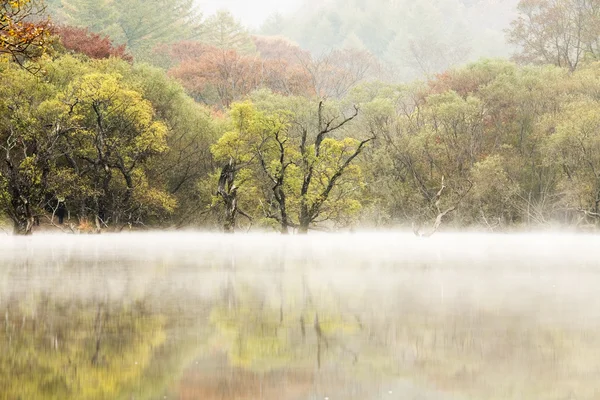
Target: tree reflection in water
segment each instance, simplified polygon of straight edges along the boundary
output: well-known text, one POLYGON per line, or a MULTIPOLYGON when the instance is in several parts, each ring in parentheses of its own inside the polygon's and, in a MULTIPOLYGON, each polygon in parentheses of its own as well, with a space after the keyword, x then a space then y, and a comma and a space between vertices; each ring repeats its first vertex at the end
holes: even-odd
POLYGON ((0 244, 0 385, 3 399, 325 399, 386 399, 391 398, 454 399, 561 398, 596 399, 600 389, 595 361, 600 357, 599 252, 592 236, 546 236, 442 235, 425 240, 403 234, 291 237, 264 235, 230 236, 191 234, 140 234, 93 237, 54 237, 12 238, 0 244))

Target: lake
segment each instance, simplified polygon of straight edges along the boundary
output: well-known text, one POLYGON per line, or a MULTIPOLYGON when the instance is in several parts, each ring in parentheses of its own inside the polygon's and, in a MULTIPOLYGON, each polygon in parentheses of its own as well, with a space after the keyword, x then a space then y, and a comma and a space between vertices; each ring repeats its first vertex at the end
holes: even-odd
POLYGON ((275 234, 246 234, 226 235, 188 232, 85 235, 36 235, 29 237, 0 236, 0 399, 279 399, 417 399, 424 400, 503 399, 600 399, 600 237, 594 235, 437 233, 430 238, 419 238, 410 233, 313 234, 306 236, 283 236, 275 234))

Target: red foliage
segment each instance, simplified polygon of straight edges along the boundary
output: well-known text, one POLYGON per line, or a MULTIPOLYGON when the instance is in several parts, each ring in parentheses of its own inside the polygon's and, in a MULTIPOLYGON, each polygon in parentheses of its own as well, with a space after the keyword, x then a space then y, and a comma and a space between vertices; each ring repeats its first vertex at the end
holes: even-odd
POLYGON ((195 42, 182 42, 154 49, 157 56, 168 58, 167 64, 172 66, 169 70, 169 74, 179 80, 189 93, 199 101, 222 108, 228 108, 232 102, 242 99, 253 91, 262 88, 267 88, 276 93, 287 95, 310 96, 316 95, 339 98, 345 95, 351 87, 363 80, 375 77, 380 71, 380 66, 370 53, 357 50, 336 50, 314 59, 307 51, 284 39, 275 37, 253 37, 258 53, 251 55, 242 55, 233 50, 225 50, 195 42))
POLYGON ((440 94, 451 90, 454 91, 463 97, 465 97, 477 91, 482 83, 475 77, 455 71, 448 71, 437 75, 436 75, 434 79, 429 81, 428 84, 432 94, 440 94))
POLYGON ((87 28, 83 28, 67 26, 58 26, 54 28, 54 33, 59 36, 61 44, 68 50, 74 52, 84 54, 91 58, 98 59, 103 59, 111 57, 116 57, 130 62, 134 60, 131 55, 127 54, 125 45, 113 46, 109 37, 90 32, 87 28))
POLYGON ((304 95, 313 93, 310 79, 306 72, 299 66, 291 66, 283 60, 265 60, 255 55, 246 56, 238 54, 235 50, 226 50, 205 46, 197 57, 184 60, 177 66, 170 70, 169 74, 179 80, 190 93, 199 100, 212 105, 217 104, 225 109, 233 102, 260 88, 268 88, 275 92, 288 95, 304 95))

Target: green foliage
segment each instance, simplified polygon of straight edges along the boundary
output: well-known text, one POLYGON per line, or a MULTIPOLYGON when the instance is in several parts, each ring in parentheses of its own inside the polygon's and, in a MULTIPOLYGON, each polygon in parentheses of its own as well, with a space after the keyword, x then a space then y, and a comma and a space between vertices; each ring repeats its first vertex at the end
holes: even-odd
POLYGON ((596 107, 598 82, 596 70, 591 66, 571 76, 563 69, 552 67, 518 67, 508 62, 487 60, 442 74, 427 84, 398 89, 392 86, 365 85, 354 90, 352 95, 364 102, 362 108, 368 111, 369 124, 385 141, 367 157, 372 157, 367 180, 382 182, 373 191, 384 220, 415 221, 433 220, 445 209, 457 209, 453 215, 458 224, 480 224, 493 229, 515 223, 547 224, 553 221, 574 222, 579 214, 591 219, 596 212, 596 196, 593 167, 598 161, 585 156, 597 153, 593 139, 594 126, 593 111, 596 107))
POLYGON ((582 210, 596 214, 600 211, 600 118, 598 114, 599 102, 588 100, 570 104, 556 119, 556 126, 555 131, 550 137, 547 143, 546 162, 551 165, 555 165, 563 170, 559 184, 562 194, 562 200, 565 207, 577 210, 582 210))
POLYGON ((314 116, 304 114, 310 107, 310 101, 272 95, 262 92, 258 98, 258 106, 249 101, 233 104, 230 112, 231 130, 225 133, 211 149, 216 160, 222 162, 232 161, 243 174, 244 180, 239 175, 235 184, 242 196, 244 191, 259 192, 261 197, 252 196, 252 201, 243 204, 242 208, 253 211, 266 219, 273 219, 280 223, 284 232, 291 226, 300 226, 306 209, 311 209, 310 224, 327 223, 335 227, 352 225, 361 208, 360 196, 364 185, 361 169, 356 165, 346 165, 348 161, 359 148, 360 142, 348 137, 341 139, 326 136, 317 144, 308 144, 307 140, 316 140, 308 137, 308 129, 313 129, 314 116), (305 104, 296 108, 289 107, 297 102, 305 104), (302 184, 308 180, 309 184, 302 184))
MULTIPOLYGON (((3 165, 2 210, 12 218, 16 225, 30 230, 31 221, 56 207, 58 198, 65 198, 70 209, 80 222, 98 217, 103 225, 141 222, 150 218, 162 219, 177 208, 175 193, 181 191, 183 199, 187 199, 195 189, 195 178, 202 172, 184 168, 194 162, 189 158, 202 151, 201 139, 210 140, 213 128, 206 111, 198 107, 183 92, 181 88, 157 70, 133 66, 119 60, 81 61, 67 55, 54 61, 45 61, 45 82, 8 64, 0 75, 7 83, 3 87, 2 102, 6 108, 0 138, 11 162, 3 165), (169 168, 158 176, 158 165, 169 168), (153 164, 160 154, 162 163, 153 164), (194 113, 192 117, 186 116, 187 111, 194 113)), ((208 143, 204 143, 204 150, 208 155, 208 143)))
MULTIPOLYGON (((0 59, 0 150, 7 161, 0 166, 0 205, 2 213, 12 220, 16 232, 29 233, 40 218, 50 220, 63 200, 81 227, 70 222, 70 231, 126 225, 210 225, 224 218, 232 229, 237 215, 244 215, 251 225, 304 232, 310 228, 336 229, 354 226, 425 222, 453 218, 457 225, 482 225, 494 229, 514 224, 588 223, 600 221, 599 163, 595 111, 600 100, 600 64, 593 62, 594 43, 586 49, 570 48, 557 65, 520 66, 505 60, 486 59, 441 73, 447 66, 468 59, 468 48, 476 49, 478 39, 466 40, 463 27, 474 25, 473 16, 486 7, 497 7, 487 1, 388 1, 382 9, 362 0, 340 6, 335 0, 297 16, 297 23, 288 24, 284 17, 273 18, 265 29, 295 38, 315 52, 342 47, 323 56, 313 56, 286 41, 264 37, 253 38, 228 12, 220 12, 202 23, 190 0, 171 2, 56 0, 47 3, 58 21, 86 26, 130 47, 138 60, 149 58, 157 44, 173 60, 170 75, 182 81, 190 94, 216 108, 202 107, 162 70, 113 58, 92 60, 83 55, 45 57, 39 60, 40 76, 29 75, 6 57, 0 59), (399 85, 371 79, 385 74, 371 54, 390 62, 402 60, 397 69, 404 78, 425 73, 429 80, 399 85), (349 49, 368 49, 372 54, 349 49)), ((565 16, 569 33, 576 21, 560 12, 576 7, 586 22, 596 17, 586 5, 563 0, 555 2, 522 2, 511 35, 528 38, 526 11, 534 19, 529 22, 554 29, 545 33, 555 38, 557 17, 565 16)), ((593 40, 596 31, 588 22, 577 33, 593 40)), ((555 62, 536 58, 532 62, 555 62)))
POLYGON ((136 305, 106 309, 105 305, 74 304, 69 306, 44 302, 39 302, 31 312, 18 309, 7 309, 4 329, 0 331, 3 355, 0 361, 0 384, 3 388, 3 396, 12 399, 42 398, 47 399, 115 399, 135 385, 153 361, 153 351, 165 342, 165 319, 159 315, 152 315, 136 305), (100 345, 96 353, 98 340, 100 345))
POLYGON ((230 288, 229 296, 235 297, 234 307, 219 304, 213 308, 210 315, 210 322, 215 329, 213 341, 215 346, 225 350, 232 365, 259 372, 266 372, 292 366, 300 368, 317 364, 317 357, 329 357, 343 346, 343 339, 360 330, 355 318, 343 314, 327 294, 319 292, 321 303, 317 306, 309 305, 307 301, 298 295, 298 288, 289 288, 282 296, 278 305, 264 295, 248 287, 243 286, 239 288, 230 288), (317 350, 317 342, 323 344, 322 349, 317 350), (262 304, 259 310, 255 304, 262 304))
POLYGON ((155 114, 168 128, 167 142, 168 148, 160 157, 156 157, 149 161, 147 175, 151 183, 161 185, 178 203, 171 217, 177 225, 198 224, 204 222, 199 219, 204 207, 211 204, 210 195, 202 195, 198 192, 197 183, 213 171, 214 164, 210 149, 211 144, 215 142, 222 130, 220 118, 214 116, 211 111, 194 102, 184 91, 181 86, 165 75, 164 71, 145 65, 137 65, 125 79, 144 93, 144 97, 152 103, 155 114))
POLYGON ((167 1, 163 0, 128 0, 124 1, 106 0, 99 1, 91 0, 63 0, 49 3, 49 12, 53 15, 55 20, 79 27, 85 27, 96 33, 107 35, 118 45, 125 44, 137 60, 152 61, 152 49, 159 44, 195 38, 200 34, 200 17, 193 4, 192 0, 167 1))
POLYGON ((241 54, 251 53, 255 52, 255 46, 246 28, 243 27, 240 22, 236 21, 231 13, 224 11, 218 11, 217 13, 206 20, 203 25, 203 29, 202 42, 223 50, 234 50, 241 54))

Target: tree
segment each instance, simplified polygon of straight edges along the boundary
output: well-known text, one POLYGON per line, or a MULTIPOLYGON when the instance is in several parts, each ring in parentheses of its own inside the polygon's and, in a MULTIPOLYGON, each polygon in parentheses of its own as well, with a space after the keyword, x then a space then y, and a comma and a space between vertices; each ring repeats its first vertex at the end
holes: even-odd
POLYGON ((258 36, 251 36, 257 51, 263 60, 283 61, 291 65, 299 65, 303 59, 310 57, 310 53, 284 37, 274 36, 258 36))
POLYGON ((544 224, 560 216, 556 190, 557 168, 544 162, 548 132, 545 121, 555 121, 557 112, 585 92, 585 96, 597 96, 597 84, 591 66, 571 77, 567 71, 553 66, 539 67, 519 67, 507 61, 487 60, 446 72, 427 82, 408 85, 387 85, 373 81, 360 85, 351 92, 351 100, 361 106, 364 121, 377 132, 381 140, 367 151, 363 166, 369 185, 369 192, 379 207, 371 211, 374 218, 382 223, 414 221, 418 225, 452 215, 457 225, 480 224, 490 229, 511 224, 544 224), (443 212, 453 208, 452 214, 443 212))
POLYGON ((49 11, 56 13, 58 21, 73 26, 88 28, 95 33, 109 36, 113 43, 120 45, 124 44, 138 60, 152 61, 152 49, 160 44, 196 38, 200 33, 200 17, 194 5, 192 0, 179 0, 175 1, 157 0, 148 1, 136 0, 117 1, 109 0, 96 1, 92 0, 63 0, 61 9, 57 10, 56 6, 49 11))
POLYGON ((222 124, 224 118, 213 113, 187 96, 183 88, 162 70, 145 65, 136 65, 127 78, 132 86, 141 88, 145 98, 152 103, 156 118, 164 122, 168 129, 167 141, 168 149, 158 157, 152 158, 147 165, 148 180, 158 187, 162 187, 177 200, 177 209, 166 221, 172 220, 173 225, 178 226, 206 223, 200 219, 212 201, 210 194, 199 192, 198 182, 210 175, 216 166, 209 148, 223 132, 222 124))
MULTIPOLYGON (((213 154, 220 159, 229 158, 231 165, 245 168, 246 172, 244 183, 252 181, 251 187, 261 186, 264 198, 260 204, 265 217, 277 221, 281 233, 287 233, 290 227, 297 228, 300 233, 307 233, 309 228, 323 222, 343 223, 360 209, 359 193, 362 183, 361 171, 353 162, 374 137, 358 140, 350 138, 338 139, 331 137, 357 117, 359 109, 355 108, 349 116, 345 116, 325 107, 321 101, 317 108, 317 121, 312 120, 316 115, 304 115, 298 110, 310 107, 310 102, 298 103, 295 109, 280 108, 273 102, 282 101, 276 97, 271 99, 259 99, 259 104, 265 107, 264 111, 249 102, 233 104, 234 125, 239 129, 223 136, 213 148, 213 154)), ((231 187, 242 190, 241 184, 237 186, 234 176, 231 187)))
MULTIPOLYGON (((45 73, 42 79, 22 70, 5 58, 0 65, 0 80, 3 84, 0 93, 0 149, 4 161, 0 165, 0 212, 12 219, 16 233, 30 233, 35 223, 47 216, 50 224, 55 224, 54 217, 59 207, 67 207, 85 231, 96 220, 95 230, 129 224, 189 224, 212 200, 198 192, 197 183, 213 171, 214 166, 209 147, 220 134, 220 119, 185 95, 183 89, 162 71, 145 65, 135 66, 116 58, 96 60, 65 55, 54 60, 44 59, 40 64, 45 73), (178 204, 182 207, 177 215, 173 213, 178 204)), ((69 223, 67 228, 77 232, 77 225, 69 223)))
POLYGON ((309 128, 305 125, 301 126, 300 146, 299 147, 301 159, 302 183, 300 194, 299 233, 307 233, 311 224, 330 218, 323 215, 328 201, 334 188, 339 187, 341 179, 351 168, 354 160, 363 150, 368 143, 375 139, 375 135, 359 141, 351 139, 346 139, 338 141, 328 136, 342 128, 358 116, 359 109, 355 106, 353 111, 349 116, 339 115, 327 115, 325 110, 323 101, 318 103, 316 129, 313 143, 309 145, 309 128), (332 166, 327 160, 335 160, 332 166))
POLYGON ((600 221, 600 120, 597 111, 599 105, 597 101, 588 100, 572 103, 557 117, 554 130, 548 141, 546 164, 547 163, 563 171, 559 185, 562 194, 561 199, 562 204, 568 211, 581 213, 596 222, 600 221))
POLYGON ((58 1, 49 3, 49 10, 54 20, 67 25, 87 29, 94 33, 106 35, 113 35, 117 33, 117 16, 112 0, 56 0, 58 1))
POLYGON ((252 39, 246 29, 239 22, 235 20, 232 14, 227 11, 218 11, 217 13, 206 20, 203 26, 202 42, 222 50, 234 50, 240 54, 250 54, 255 52, 255 48, 252 39))
POLYGON ((380 66, 376 59, 369 52, 365 51, 344 49, 345 50, 333 50, 324 54, 319 57, 299 57, 300 63, 311 80, 311 84, 316 94, 324 98, 332 98, 339 99, 345 97, 349 90, 361 82, 377 75, 380 66))
POLYGON ((88 57, 96 59, 102 59, 111 57, 115 57, 123 59, 127 61, 133 61, 132 57, 126 53, 125 45, 114 46, 108 36, 104 36, 90 32, 87 28, 82 28, 66 26, 57 26, 52 31, 59 36, 60 42, 66 50, 87 55, 88 57))
POLYGON ((161 44, 157 46, 152 50, 153 56, 153 65, 168 70, 177 66, 185 61, 192 61, 202 57, 205 52, 209 51, 212 48, 198 41, 189 41, 179 41, 172 43, 161 44))
POLYGON ((45 48, 47 40, 49 36, 48 23, 44 21, 39 21, 43 12, 43 8, 39 2, 35 0, 3 0, 0 6, 0 54, 7 54, 11 56, 13 60, 21 64, 24 60, 41 54, 45 48))
POLYGON ((163 208, 171 211, 175 205, 174 200, 167 194, 150 186, 143 165, 151 157, 167 150, 166 140, 167 128, 163 123, 154 119, 152 105, 137 92, 127 87, 120 76, 115 74, 89 73, 75 80, 68 88, 63 101, 73 111, 70 120, 75 129, 67 138, 68 151, 72 155, 71 166, 90 188, 92 196, 81 204, 80 212, 84 218, 90 211, 98 229, 108 223, 137 223, 142 214, 163 208))
POLYGON ((56 165, 61 152, 60 146, 62 138, 68 129, 68 125, 60 123, 64 120, 61 108, 52 98, 52 87, 41 83, 32 75, 5 62, 1 67, 0 78, 0 149, 3 161, 0 165, 0 210, 11 218, 15 234, 30 234, 36 221, 42 215, 49 200, 48 194, 60 191, 64 184, 60 182, 62 174, 56 165))
POLYGON ((225 207, 224 231, 230 233, 234 231, 236 223, 236 217, 238 213, 252 220, 251 216, 243 210, 239 203, 246 205, 251 202, 252 194, 255 190, 254 175, 250 164, 256 159, 252 150, 257 146, 256 123, 254 109, 249 103, 233 104, 229 114, 231 119, 231 130, 225 133, 211 148, 212 153, 216 160, 224 164, 219 174, 216 193, 225 207), (246 198, 240 201, 238 191, 246 198))
POLYGON ((520 46, 520 52, 515 56, 517 60, 528 63, 542 63, 553 64, 573 71, 577 69, 581 62, 587 59, 594 60, 600 59, 600 1, 596 0, 521 0, 518 6, 519 16, 511 25, 508 35, 508 42, 520 46))
POLYGON ((170 70, 169 74, 179 80, 194 98, 208 105, 217 106, 222 109, 226 109, 235 101, 241 100, 255 90, 262 88, 268 88, 276 92, 288 95, 303 95, 313 93, 310 78, 306 72, 298 66, 291 66, 283 61, 265 60, 256 55, 243 55, 233 50, 223 50, 213 47, 205 47, 203 52, 198 51, 199 57, 184 60, 177 66, 170 70))

